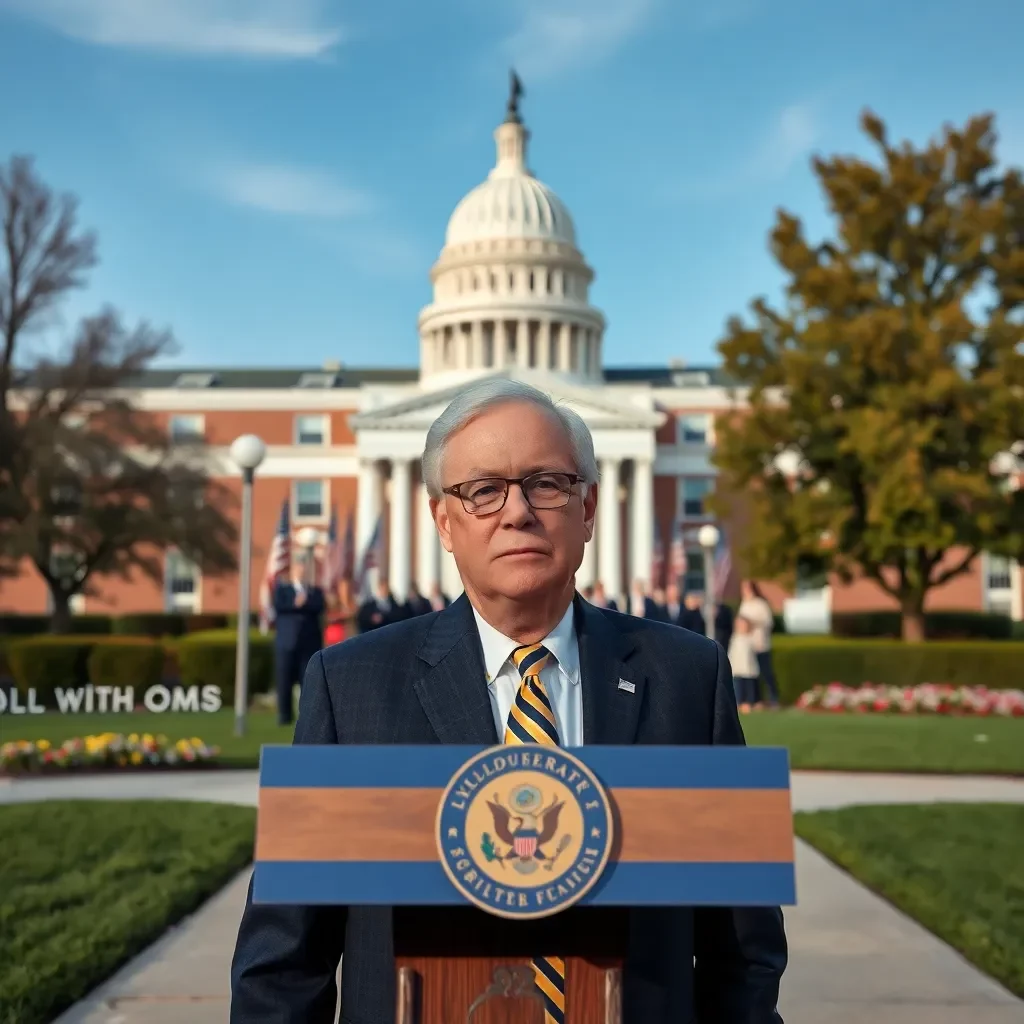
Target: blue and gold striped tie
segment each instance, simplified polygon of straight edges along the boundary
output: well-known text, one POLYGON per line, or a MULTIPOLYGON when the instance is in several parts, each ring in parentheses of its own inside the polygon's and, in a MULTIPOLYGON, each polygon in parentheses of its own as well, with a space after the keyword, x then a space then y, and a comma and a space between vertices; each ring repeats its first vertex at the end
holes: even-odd
MULTIPOLYGON (((549 698, 540 676, 541 671, 552 659, 550 652, 541 643, 519 647, 510 655, 520 674, 522 681, 508 716, 504 740, 506 744, 534 743, 558 746, 559 740, 556 722, 549 698)), ((545 1008, 545 1024, 564 1024, 565 1002, 565 961, 559 957, 539 957, 532 961, 536 983, 543 997, 545 1008)))

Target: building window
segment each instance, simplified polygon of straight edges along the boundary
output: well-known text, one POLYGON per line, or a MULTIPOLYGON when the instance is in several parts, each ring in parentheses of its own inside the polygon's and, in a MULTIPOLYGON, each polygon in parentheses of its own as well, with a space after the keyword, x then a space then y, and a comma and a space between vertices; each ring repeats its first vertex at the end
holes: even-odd
POLYGON ((197 612, 199 608, 199 596, 201 576, 199 567, 177 550, 167 551, 164 570, 165 588, 165 604, 168 611, 178 611, 197 612))
POLYGON ((709 433, 709 416, 702 414, 689 414, 678 417, 678 444, 707 444, 709 433))
POLYGON ((1005 556, 989 554, 987 558, 987 587, 988 591, 1003 590, 1008 591, 1012 589, 1012 577, 1013 565, 1011 560, 1005 556))
POLYGON ((694 477, 692 478, 684 478, 681 482, 681 508, 682 516, 689 519, 706 517, 708 513, 706 506, 706 497, 713 489, 713 482, 710 478, 694 477))
POLYGON ((295 482, 293 502, 295 519, 319 519, 323 518, 325 505, 324 494, 324 482, 319 480, 304 480, 295 482))
POLYGON ((169 426, 169 434, 171 442, 177 444, 193 444, 203 442, 205 435, 205 417, 200 414, 178 414, 170 417, 169 426))
POLYGON ((309 445, 316 446, 328 444, 328 419, 326 415, 298 415, 295 419, 295 444, 300 445, 309 445))

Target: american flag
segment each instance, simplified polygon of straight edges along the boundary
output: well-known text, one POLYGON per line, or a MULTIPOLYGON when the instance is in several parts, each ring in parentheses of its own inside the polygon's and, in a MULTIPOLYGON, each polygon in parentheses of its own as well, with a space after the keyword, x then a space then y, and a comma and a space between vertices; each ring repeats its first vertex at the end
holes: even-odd
POLYGON ((687 561, 681 524, 677 522, 673 525, 673 532, 670 555, 670 582, 681 583, 687 569, 687 561))
POLYGON ((336 508, 332 511, 321 578, 325 590, 334 591, 342 581, 351 579, 354 559, 353 521, 351 511, 348 513, 345 533, 343 537, 338 537, 338 520, 336 508))
POLYGON ((361 559, 357 580, 357 589, 360 594, 365 594, 368 583, 368 574, 371 569, 380 567, 382 560, 382 545, 383 541, 382 526, 382 517, 378 517, 373 532, 361 559))
POLYGON ((713 578, 714 595, 720 599, 728 581, 732 566, 731 553, 724 528, 720 529, 719 541, 715 554, 715 564, 713 578))
POLYGON ((655 515, 654 526, 654 538, 653 555, 651 571, 651 585, 652 589, 661 586, 664 567, 664 553, 660 523, 655 515))
POLYGON ((276 531, 273 538, 260 591, 260 631, 266 633, 274 622, 273 591, 278 580, 290 571, 291 563, 291 544, 289 502, 285 500, 282 505, 281 513, 276 531))

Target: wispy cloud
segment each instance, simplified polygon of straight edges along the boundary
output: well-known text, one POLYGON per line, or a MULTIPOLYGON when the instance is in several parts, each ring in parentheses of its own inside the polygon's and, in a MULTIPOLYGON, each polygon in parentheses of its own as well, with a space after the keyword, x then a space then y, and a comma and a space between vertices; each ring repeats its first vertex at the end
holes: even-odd
POLYGON ((317 169, 285 164, 226 162, 211 165, 201 176, 208 189, 229 203, 281 215, 333 219, 346 219, 371 213, 378 207, 374 197, 366 192, 349 186, 327 172, 317 169))
POLYGON ((40 22, 67 36, 96 45, 204 55, 220 54, 261 58, 298 59, 323 56, 342 40, 342 29, 328 18, 325 0, 0 0, 0 11, 9 11, 40 22))
POLYGON ((783 179, 798 165, 807 159, 821 139, 821 100, 807 100, 787 105, 775 114, 769 126, 752 145, 747 155, 739 158, 732 166, 709 178, 676 182, 667 191, 674 200, 705 200, 729 197, 745 190, 783 179))
POLYGON ((519 0, 521 15, 518 28, 502 42, 504 54, 525 77, 546 78, 587 65, 595 64, 606 58, 645 27, 656 6, 657 0, 519 0))

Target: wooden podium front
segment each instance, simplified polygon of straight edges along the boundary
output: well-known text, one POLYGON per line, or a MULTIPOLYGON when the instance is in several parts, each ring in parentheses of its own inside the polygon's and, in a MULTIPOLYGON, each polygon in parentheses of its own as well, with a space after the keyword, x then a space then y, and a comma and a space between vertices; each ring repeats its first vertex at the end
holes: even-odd
MULTIPOLYGON (((566 750, 597 784, 611 827, 598 869, 581 875, 558 858, 563 845, 517 831, 514 850, 496 808, 508 803, 505 779, 529 778, 522 773, 478 778, 479 793, 468 775, 459 789, 460 772, 486 755, 499 758, 509 748, 378 746, 266 746, 262 750, 253 890, 254 903, 393 907, 397 982, 396 1024, 544 1024, 544 1006, 529 963, 536 956, 559 956, 565 959, 565 1019, 568 1024, 621 1024, 621 990, 630 907, 788 905, 796 903, 788 751, 776 748, 596 746, 566 750), (452 828, 451 807, 469 804, 468 816, 485 799, 490 810, 483 844, 452 828), (522 920, 515 916, 527 903, 523 892, 533 893, 541 908, 522 920), (507 902, 492 908, 479 893, 503 893, 498 881, 509 890, 507 902), (533 872, 522 882, 511 881, 520 863, 533 872), (568 892, 569 906, 553 905, 568 892)), ((577 812, 561 787, 561 831, 599 834, 585 814, 597 814, 594 787, 583 792, 577 812)), ((582 846, 575 865, 589 864, 582 846)))

